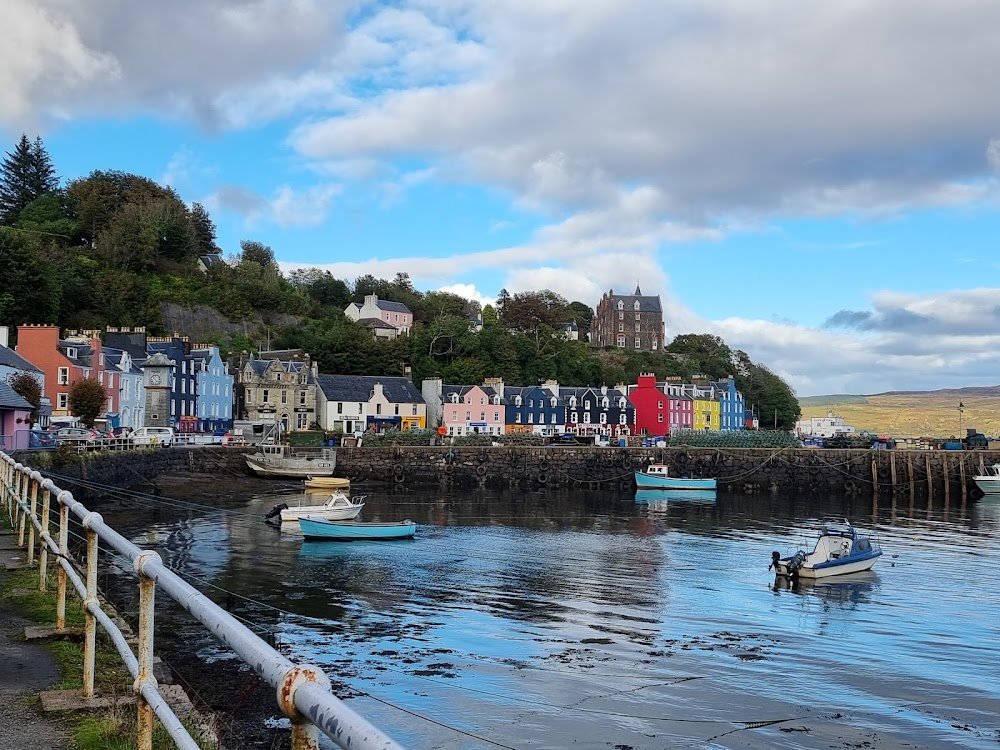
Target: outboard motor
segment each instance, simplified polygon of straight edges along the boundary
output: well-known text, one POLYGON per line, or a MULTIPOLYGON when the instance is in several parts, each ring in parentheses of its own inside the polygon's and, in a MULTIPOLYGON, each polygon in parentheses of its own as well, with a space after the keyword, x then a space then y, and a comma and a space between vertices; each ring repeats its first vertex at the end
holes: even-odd
POLYGON ((288 508, 288 505, 284 503, 279 503, 274 506, 266 515, 265 513, 265 519, 271 519, 275 517, 280 515, 281 511, 288 508))
POLYGON ((781 556, 779 551, 772 551, 771 558, 771 562, 768 568, 769 571, 773 569, 777 570, 780 560, 781 556))
POLYGON ((789 573, 793 578, 797 578, 799 574, 799 570, 804 562, 806 555, 805 551, 799 550, 795 554, 789 561, 788 568, 789 573))

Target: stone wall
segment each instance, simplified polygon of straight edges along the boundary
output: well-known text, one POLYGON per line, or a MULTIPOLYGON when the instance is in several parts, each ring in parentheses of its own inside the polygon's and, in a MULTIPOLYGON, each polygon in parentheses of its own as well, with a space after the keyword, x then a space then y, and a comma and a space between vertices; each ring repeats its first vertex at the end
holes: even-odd
MULTIPOLYGON (((756 493, 782 490, 820 493, 873 494, 874 489, 908 492, 914 496, 961 496, 963 484, 968 493, 974 490, 973 476, 1000 459, 1000 451, 877 451, 797 449, 600 448, 591 446, 549 447, 422 447, 398 446, 385 448, 337 448, 337 475, 357 480, 415 486, 463 487, 574 488, 631 490, 634 486, 633 472, 653 462, 668 464, 674 475, 717 478, 720 492, 756 493)), ((61 476, 118 487, 140 489, 161 474, 183 472, 224 475, 247 470, 242 456, 254 448, 190 447, 111 453, 80 454, 67 463, 59 463, 55 452, 24 452, 15 457, 59 481, 61 476)), ((66 485, 77 494, 76 485, 66 485)))

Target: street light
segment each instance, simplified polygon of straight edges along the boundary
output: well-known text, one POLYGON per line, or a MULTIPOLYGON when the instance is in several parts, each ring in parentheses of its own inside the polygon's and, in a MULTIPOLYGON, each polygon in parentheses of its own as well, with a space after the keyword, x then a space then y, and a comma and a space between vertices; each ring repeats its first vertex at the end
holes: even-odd
POLYGON ((959 438, 963 437, 961 434, 963 427, 963 423, 964 405, 961 400, 957 408, 959 415, 959 438))

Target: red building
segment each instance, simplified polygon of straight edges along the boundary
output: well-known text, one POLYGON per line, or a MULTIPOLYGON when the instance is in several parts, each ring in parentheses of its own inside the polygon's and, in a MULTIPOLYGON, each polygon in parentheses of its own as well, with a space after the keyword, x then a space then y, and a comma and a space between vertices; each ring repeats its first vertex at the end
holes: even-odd
POLYGON ((669 408, 669 399, 662 389, 657 384, 655 374, 648 373, 639 375, 637 384, 630 387, 629 398, 635 408, 635 416, 636 434, 660 436, 668 435, 670 431, 669 408))
POLYGON ((103 385, 108 396, 107 412, 116 412, 118 407, 118 389, 120 385, 113 369, 107 370, 105 366, 105 357, 98 331, 71 332, 65 339, 60 338, 58 326, 40 325, 24 325, 18 327, 17 353, 43 371, 45 375, 45 395, 51 399, 53 422, 69 421, 68 396, 71 386, 80 379, 91 377, 103 385))

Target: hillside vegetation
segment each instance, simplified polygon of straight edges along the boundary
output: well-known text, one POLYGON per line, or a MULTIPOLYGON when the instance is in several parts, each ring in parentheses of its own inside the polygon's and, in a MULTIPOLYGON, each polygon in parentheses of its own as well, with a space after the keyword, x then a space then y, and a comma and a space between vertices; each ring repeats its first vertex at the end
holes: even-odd
POLYGON ((718 379, 733 375, 747 402, 761 414, 776 415, 777 427, 791 430, 800 408, 789 386, 770 370, 713 335, 681 334, 659 352, 591 349, 586 340, 594 310, 582 301, 569 301, 551 291, 500 292, 496 304, 480 309, 478 304, 449 293, 416 290, 405 272, 388 281, 367 275, 349 281, 315 268, 281 274, 272 248, 250 239, 241 241, 240 251, 202 271, 197 263, 200 256, 219 253, 215 225, 204 206, 184 203, 174 190, 139 175, 100 170, 62 186, 42 142, 24 137, 0 164, 0 324, 56 323, 65 328, 98 329, 110 326, 145 326, 152 335, 168 335, 177 329, 204 343, 218 343, 224 352, 260 349, 265 341, 272 348, 300 348, 311 355, 324 373, 398 375, 410 372, 415 383, 436 374, 449 383, 481 383, 486 377, 500 377, 510 385, 528 385, 551 379, 572 387, 636 382, 640 372, 691 380, 696 374, 718 379), (345 317, 344 308, 370 294, 404 304, 415 314, 411 334, 394 340, 374 339, 370 331, 345 317), (579 325, 581 341, 564 337, 561 325, 573 321, 579 325), (481 330, 469 320, 481 318, 481 330))
POLYGON ((831 411, 857 430, 898 436, 915 437, 923 436, 936 437, 962 436, 967 428, 973 427, 984 434, 993 437, 1000 435, 1000 386, 994 387, 915 392, 896 392, 865 396, 846 396, 842 395, 807 397, 800 400, 803 418, 824 416, 831 411), (960 420, 958 407, 961 402, 964 408, 960 420))

